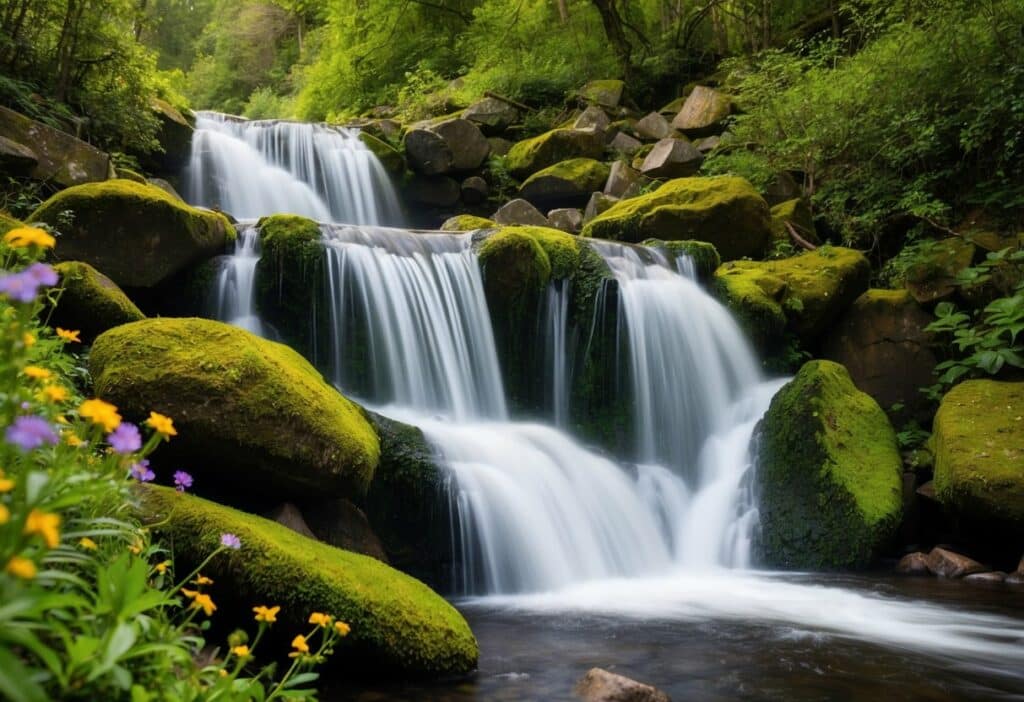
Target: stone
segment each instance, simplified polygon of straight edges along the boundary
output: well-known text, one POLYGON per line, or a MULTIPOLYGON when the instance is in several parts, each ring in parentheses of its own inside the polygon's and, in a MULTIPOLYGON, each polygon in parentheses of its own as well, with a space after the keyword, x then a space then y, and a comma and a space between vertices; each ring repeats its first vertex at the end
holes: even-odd
POLYGON ((490 146, 486 138, 476 125, 465 119, 452 119, 432 126, 432 131, 439 135, 446 143, 453 156, 451 167, 452 171, 461 172, 475 171, 483 164, 490 152, 490 146))
POLYGON ((36 164, 28 173, 35 180, 51 182, 63 188, 107 179, 113 174, 109 155, 66 133, 31 119, 26 116, 0 105, 0 136, 29 150, 36 159, 36 164))
POLYGON ((491 154, 495 156, 506 156, 514 145, 514 142, 500 137, 491 137, 487 139, 491 149, 491 154))
POLYGON ((549 222, 551 227, 571 234, 577 234, 582 229, 583 223, 583 214, 581 210, 574 208, 559 208, 550 211, 547 216, 549 222))
POLYGON ((61 279, 59 283, 62 290, 50 318, 51 325, 80 331, 83 343, 90 344, 98 336, 109 329, 125 324, 145 319, 145 315, 114 282, 87 263, 76 261, 65 261, 54 266, 61 279))
POLYGON ((983 584, 1003 584, 1007 577, 1007 573, 1000 571, 986 571, 988 572, 974 573, 964 576, 963 580, 967 582, 983 584))
POLYGON ((792 237, 786 225, 792 226, 799 236, 812 245, 818 245, 820 241, 817 235, 810 208, 805 200, 798 198, 778 204, 770 209, 771 218, 772 236, 775 242, 793 242, 792 237))
POLYGON ((404 141, 406 157, 411 169, 420 174, 428 176, 446 174, 452 170, 454 162, 454 156, 450 147, 442 137, 436 133, 427 129, 412 129, 406 135, 404 141))
POLYGON ((458 203, 462 192, 461 184, 456 180, 447 176, 430 176, 416 175, 406 184, 405 189, 406 198, 413 203, 438 208, 446 208, 451 207, 458 203))
POLYGON ((492 220, 486 218, 470 215, 457 215, 446 220, 439 228, 443 231, 472 231, 482 229, 495 228, 498 224, 492 220))
POLYGON ((757 449, 754 489, 759 498, 761 529, 755 549, 761 562, 770 567, 805 569, 842 569, 866 567, 877 558, 899 529, 902 511, 902 463, 894 431, 886 415, 872 398, 856 389, 845 369, 834 362, 811 360, 774 396, 768 411, 755 429, 753 444, 757 449))
POLYGON ((584 130, 560 128, 547 132, 536 137, 518 142, 511 148, 506 157, 506 164, 510 172, 518 178, 525 178, 534 173, 563 161, 576 158, 600 158, 605 149, 604 133, 595 129, 584 130))
POLYGON ((157 140, 160 145, 160 152, 148 154, 142 157, 141 162, 151 170, 166 174, 176 174, 189 163, 191 155, 191 145, 194 132, 194 123, 189 120, 191 113, 185 114, 164 100, 154 97, 150 101, 150 108, 155 113, 160 125, 157 135, 157 140))
POLYGON ((951 297, 957 289, 958 285, 957 277, 960 272, 971 265, 976 249, 973 244, 957 237, 951 237, 935 243, 932 247, 918 255, 914 263, 907 267, 905 275, 907 288, 918 302, 924 304, 951 297))
POLYGON ((540 207, 563 206, 583 206, 592 192, 603 190, 611 169, 605 164, 592 159, 579 158, 564 161, 539 171, 528 178, 519 189, 519 196, 540 207))
POLYGON ((691 137, 707 136, 719 133, 724 130, 724 123, 731 113, 732 107, 730 97, 714 89, 704 86, 696 86, 687 98, 679 112, 672 122, 672 126, 691 137))
POLYGON ((986 568, 980 563, 968 557, 941 547, 936 547, 928 554, 927 563, 929 571, 939 577, 951 579, 961 578, 967 575, 984 572, 986 568))
POLYGON ((290 502, 284 502, 276 507, 267 514, 266 518, 279 524, 309 539, 315 539, 317 538, 309 527, 302 513, 297 506, 290 502))
POLYGON ((787 201, 798 199, 803 197, 802 188, 790 174, 786 172, 776 174, 765 190, 764 196, 769 205, 773 207, 787 201))
POLYGON ((388 563, 388 558, 380 540, 374 532, 366 516, 361 510, 346 499, 305 501, 303 511, 306 516, 306 523, 316 539, 335 547, 374 558, 384 563, 388 563))
POLYGON ((520 113, 518 109, 507 102, 493 98, 487 97, 466 108, 462 114, 463 118, 475 124, 486 134, 491 136, 501 134, 520 119, 520 113))
POLYGON ((694 175, 698 171, 703 160, 703 156, 690 142, 680 139, 667 138, 659 141, 645 158, 640 170, 645 176, 652 178, 682 178, 694 175))
POLYGON ((620 199, 627 198, 640 194, 644 186, 651 181, 640 174, 640 172, 632 168, 625 161, 616 161, 612 164, 603 193, 620 199))
POLYGON ((652 686, 638 682, 632 679, 598 668, 592 668, 576 684, 574 691, 575 695, 585 702, 671 702, 670 697, 663 692, 652 686))
POLYGON ((156 187, 125 180, 112 180, 70 187, 56 194, 41 205, 30 217, 31 221, 49 224, 63 232, 54 254, 61 259, 82 261, 95 266, 121 287, 154 287, 187 268, 224 251, 225 245, 236 237, 235 229, 223 214, 191 207, 156 187), (73 216, 69 224, 65 219, 68 212, 73 216))
POLYGON ((147 183, 162 190, 176 200, 183 202, 185 201, 170 182, 161 178, 147 178, 147 183))
POLYGON ((497 210, 492 218, 498 225, 525 225, 548 226, 548 220, 537 208, 525 199, 516 199, 507 203, 497 210))
POLYGON ((672 126, 662 115, 656 112, 651 112, 637 122, 634 128, 636 133, 641 139, 657 141, 669 137, 672 132, 672 126))
POLYGON ((572 126, 573 129, 595 129, 602 132, 606 132, 609 128, 610 124, 610 120, 606 113, 599 107, 595 105, 591 105, 586 108, 579 117, 577 117, 572 126))
POLYGON ((579 92, 579 96, 585 101, 599 105, 606 108, 616 108, 620 104, 625 86, 623 80, 594 80, 583 86, 579 92))
POLYGON ((479 176, 472 176, 462 181, 461 188, 461 193, 462 199, 466 204, 473 205, 484 202, 488 198, 490 191, 486 180, 479 176))
POLYGON ((358 138, 374 155, 389 174, 397 177, 405 173, 406 167, 405 159, 400 152, 384 141, 366 131, 360 131, 358 138))
POLYGON ((930 571, 928 567, 928 554, 921 552, 916 552, 905 555, 901 558, 896 568, 897 573, 905 575, 929 575, 930 571))
POLYGON ((26 146, 4 136, 0 136, 0 170, 10 175, 23 176, 30 174, 38 165, 39 159, 35 152, 26 146))
POLYGON ((703 155, 706 155, 716 149, 722 142, 722 137, 718 135, 714 135, 702 138, 701 138, 693 142, 694 147, 703 155))
POLYGON ((615 205, 619 200, 619 198, 599 192, 593 192, 584 210, 584 216, 583 220, 585 225, 615 205))
POLYGON ((1020 586, 1024 586, 1024 571, 1019 570, 1007 575, 1004 581, 1006 585, 1020 586))
POLYGON ((615 136, 608 144, 612 150, 627 156, 632 156, 638 152, 642 147, 642 143, 638 140, 622 132, 618 132, 615 136))

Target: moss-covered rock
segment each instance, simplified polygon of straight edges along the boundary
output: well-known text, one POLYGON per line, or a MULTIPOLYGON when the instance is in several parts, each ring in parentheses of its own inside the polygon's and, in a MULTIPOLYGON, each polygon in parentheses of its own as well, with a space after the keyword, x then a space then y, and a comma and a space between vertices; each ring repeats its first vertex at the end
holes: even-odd
POLYGON ((724 266, 715 271, 713 290, 716 297, 728 308, 756 348, 765 356, 780 350, 785 340, 787 321, 786 313, 781 305, 787 291, 785 281, 766 270, 760 269, 739 270, 724 266))
POLYGON ((440 229, 444 231, 472 231, 480 229, 485 229, 494 228, 498 226, 493 220, 477 216, 464 214, 452 217, 448 219, 441 225, 440 229))
POLYGON ((52 325, 81 331, 83 342, 88 343, 110 328, 144 319, 145 315, 115 283, 87 263, 68 261, 56 265, 62 291, 52 314, 51 321, 52 325))
POLYGON ((197 491, 264 494, 282 499, 314 494, 324 497, 360 497, 367 491, 379 458, 379 440, 358 407, 336 392, 305 359, 288 347, 258 337, 240 329, 210 320, 162 318, 137 322, 108 330, 96 340, 88 363, 98 396, 119 406, 126 417, 142 420, 153 410, 173 417, 180 434, 154 454, 155 462, 161 466, 190 464, 196 467, 197 491))
POLYGON ((905 275, 906 287, 919 303, 926 303, 951 297, 957 287, 957 277, 960 272, 971 265, 976 249, 974 244, 957 237, 951 237, 941 241, 921 252, 906 270, 905 275))
POLYGON ((365 131, 361 131, 358 136, 361 142, 374 154, 384 167, 387 172, 394 176, 401 176, 405 171, 405 160, 402 154, 384 141, 365 131))
POLYGON ((604 132, 593 129, 569 129, 561 128, 547 132, 536 137, 518 142, 512 147, 506 156, 506 166, 517 178, 525 178, 532 174, 566 160, 578 158, 598 159, 603 153, 605 148, 604 132))
POLYGON ((159 130, 156 136, 161 148, 155 153, 147 154, 142 158, 143 164, 153 171, 170 174, 176 173, 188 163, 191 151, 191 144, 194 133, 194 116, 188 111, 183 112, 166 101, 155 97, 150 99, 150 106, 159 121, 159 130))
POLYGON ((991 380, 972 380, 961 383, 948 392, 942 401, 933 424, 934 484, 937 498, 951 510, 975 524, 996 527, 1009 527, 1017 534, 1024 534, 1024 382, 1003 382, 991 380))
POLYGON ((843 366, 829 361, 813 361, 805 364, 793 380, 779 391, 756 430, 757 462, 755 481, 761 524, 757 550, 766 566, 790 568, 845 568, 866 566, 884 549, 899 527, 902 509, 901 488, 902 464, 894 431, 883 411, 871 397, 857 390, 843 366))
POLYGON ((522 185, 519 192, 521 197, 542 208, 582 206, 589 198, 592 192, 603 190, 610 173, 610 167, 599 161, 587 158, 577 158, 560 162, 531 175, 522 185))
POLYGON ((796 198, 776 205, 770 209, 772 237, 775 242, 789 242, 791 238, 787 227, 787 223, 792 226, 800 237, 812 244, 817 245, 820 241, 817 235, 811 211, 807 202, 801 198, 796 198))
POLYGON ((624 81, 616 79, 604 79, 590 81, 580 89, 579 94, 580 98, 588 102, 609 108, 614 108, 618 106, 621 100, 625 86, 624 81))
POLYGON ((202 563, 220 544, 220 534, 231 533, 241 540, 241 549, 223 551, 203 567, 203 573, 215 581, 208 591, 219 609, 213 620, 228 619, 239 627, 251 622, 253 605, 281 606, 272 635, 282 642, 309 629, 307 618, 311 612, 326 612, 350 624, 352 632, 338 644, 338 652, 328 660, 327 670, 382 674, 402 678, 437 678, 464 675, 475 669, 478 653, 476 641, 464 619, 453 607, 420 582, 372 558, 339 549, 311 540, 277 523, 166 488, 146 486, 139 489, 140 509, 145 520, 171 545, 177 572, 184 573, 202 563))
POLYGON ((126 287, 153 287, 185 268, 222 251, 226 243, 236 237, 235 229, 223 214, 192 208, 157 187, 125 180, 111 180, 72 187, 56 194, 40 206, 31 216, 30 220, 50 224, 62 233, 54 253, 61 259, 84 261, 101 270, 119 285, 126 287), (71 224, 66 224, 65 213, 71 213, 71 224))
POLYGON ((715 246, 724 261, 750 256, 758 256, 765 250, 771 235, 768 205, 747 181, 739 177, 720 176, 713 177, 682 178, 669 181, 653 192, 621 201, 588 223, 583 232, 584 236, 625 241, 635 243, 651 238, 666 240, 690 239, 709 242, 715 246))
POLYGON ((671 259, 681 256, 688 257, 692 262, 698 279, 702 282, 708 282, 713 278, 714 272, 721 266, 721 260, 717 251, 713 245, 707 242, 686 240, 674 241, 663 241, 655 239, 650 239, 643 242, 643 245, 661 250, 671 259))

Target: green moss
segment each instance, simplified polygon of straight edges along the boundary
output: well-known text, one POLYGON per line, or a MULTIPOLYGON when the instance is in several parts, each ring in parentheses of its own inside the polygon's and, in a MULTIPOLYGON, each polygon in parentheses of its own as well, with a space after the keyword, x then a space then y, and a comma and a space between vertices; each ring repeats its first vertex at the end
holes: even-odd
POLYGON ((51 319, 53 325, 82 331, 83 340, 87 343, 110 328, 144 319, 145 315, 141 311, 115 283, 87 263, 79 262, 63 262, 54 266, 60 277, 60 284, 63 289, 51 319))
POLYGON ((817 244, 819 240, 817 236, 810 208, 806 201, 800 197, 778 204, 770 209, 772 237, 775 241, 790 242, 791 237, 786 226, 787 221, 802 238, 813 244, 817 244))
POLYGON ((972 380, 956 385, 943 399, 934 420, 933 433, 933 449, 935 456, 934 484, 937 496, 942 503, 974 522, 1008 526, 1017 532, 1024 533, 1024 382, 1003 382, 991 380, 972 380))
POLYGON ((498 225, 492 220, 477 216, 464 214, 450 218, 442 224, 441 230, 448 231, 472 231, 482 229, 496 228, 498 225))
POLYGON ((618 105, 625 87, 624 81, 616 79, 604 79, 591 81, 581 88, 579 94, 581 98, 589 102, 595 103, 607 107, 614 107, 618 105))
POLYGON ((188 462, 209 471, 196 477, 199 486, 224 487, 236 492, 256 492, 277 497, 310 495, 358 497, 365 493, 379 459, 379 440, 359 408, 330 387, 307 361, 287 346, 265 340, 240 329, 209 320, 165 318, 141 321, 111 329, 97 338, 88 362, 97 395, 119 406, 127 417, 143 420, 151 409, 173 417, 180 434, 155 455, 157 463, 188 462))
POLYGON ((702 281, 709 281, 721 264, 720 256, 714 246, 708 242, 686 240, 672 241, 663 241, 655 239, 649 239, 643 242, 644 246, 660 249, 670 257, 687 256, 693 261, 698 277, 702 281))
POLYGON ((651 238, 666 240, 690 239, 713 243, 724 261, 762 254, 770 238, 770 223, 768 205, 745 179, 729 176, 711 177, 681 178, 669 181, 653 192, 618 202, 589 222, 582 232, 584 236, 624 241, 636 243, 651 238))
POLYGON ((117 168, 116 171, 117 178, 127 180, 141 184, 146 184, 148 182, 144 176, 133 170, 125 168, 117 168))
POLYGON ((242 548, 221 552, 202 571, 216 582, 209 591, 220 609, 213 617, 233 617, 238 627, 251 625, 251 606, 276 604, 282 608, 272 632, 278 640, 288 641, 294 634, 308 631, 307 618, 312 611, 327 612, 349 623, 352 631, 326 665, 354 672, 364 667, 403 678, 445 677, 468 674, 475 668, 478 655, 476 640, 460 613, 422 583, 387 566, 373 558, 338 549, 307 538, 277 523, 166 488, 147 486, 139 490, 142 514, 172 546, 177 572, 182 573, 198 565, 218 547, 221 533, 238 535, 242 548))
POLYGON ((565 160, 580 158, 599 158, 604 151, 604 134, 592 130, 554 129, 536 137, 518 142, 512 147, 506 156, 506 166, 516 177, 524 178, 536 172, 565 160))
POLYGON ((930 302, 950 296, 956 290, 958 274, 972 263, 976 249, 975 245, 957 237, 950 237, 922 249, 906 269, 905 274, 906 286, 918 302, 923 303, 930 302))
POLYGON ((574 189, 582 193, 587 193, 602 190, 610 174, 610 167, 602 162, 589 158, 575 158, 563 161, 534 173, 523 184, 521 190, 526 191, 531 184, 535 184, 542 179, 555 179, 571 185, 574 189))
POLYGON ((715 270, 713 291, 716 297, 730 310, 753 344, 764 354, 770 354, 779 350, 784 341, 787 319, 782 304, 786 291, 785 281, 765 271, 754 269, 738 269, 727 265, 715 270))
POLYGON ((360 131, 359 136, 360 141, 379 159, 384 167, 391 175, 400 176, 405 172, 405 160, 402 154, 391 146, 382 140, 365 131, 360 131))
POLYGON ((869 564, 894 535, 901 519, 901 460, 894 431, 883 411, 871 397, 857 390, 844 367, 830 361, 813 361, 805 364, 796 377, 779 391, 756 431, 758 458, 756 477, 762 531, 758 548, 767 565, 796 568, 835 568, 860 567, 869 564))

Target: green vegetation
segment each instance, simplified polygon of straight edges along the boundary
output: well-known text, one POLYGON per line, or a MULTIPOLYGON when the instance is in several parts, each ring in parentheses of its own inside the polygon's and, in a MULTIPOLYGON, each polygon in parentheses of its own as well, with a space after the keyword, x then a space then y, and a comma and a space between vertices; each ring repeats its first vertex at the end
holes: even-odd
POLYGON ((62 281, 62 290, 53 309, 52 324, 67 328, 80 330, 87 344, 110 328, 144 319, 145 315, 115 283, 87 263, 70 261, 54 266, 62 281))

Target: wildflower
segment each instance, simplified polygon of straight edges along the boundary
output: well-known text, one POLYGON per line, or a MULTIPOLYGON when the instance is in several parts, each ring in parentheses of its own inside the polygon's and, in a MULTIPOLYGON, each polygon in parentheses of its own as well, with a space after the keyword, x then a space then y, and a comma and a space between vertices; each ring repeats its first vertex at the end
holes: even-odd
POLYGON ((337 633, 342 637, 347 636, 350 632, 350 626, 346 623, 339 620, 334 623, 334 627, 337 633))
POLYGON ((257 606, 252 608, 255 615, 255 621, 260 622, 272 623, 276 622, 276 616, 280 610, 280 606, 267 607, 265 606, 257 606))
POLYGON ((82 537, 78 542, 79 546, 84 549, 94 551, 98 549, 98 545, 93 540, 88 537, 82 537))
POLYGON ((25 248, 31 246, 37 246, 48 249, 53 248, 57 242, 54 237, 41 229, 29 227, 21 227, 10 230, 4 237, 4 241, 14 247, 19 248, 25 248))
POLYGON ((73 432, 68 431, 64 433, 64 437, 67 444, 72 447, 77 447, 81 446, 86 443, 73 432))
POLYGON ((229 674, 227 670, 226 670, 222 668, 218 670, 218 673, 220 677, 228 677, 229 674))
POLYGON ((191 582, 198 586, 207 585, 211 585, 215 582, 210 578, 209 578, 200 574, 191 582))
POLYGON ((200 594, 198 591, 189 589, 182 587, 181 592, 185 597, 189 599, 193 599, 200 594))
POLYGON ((48 548, 54 548, 59 544, 60 538, 59 526, 61 519, 59 515, 45 512, 33 508, 27 517, 24 529, 24 533, 27 535, 39 534, 48 548))
POLYGON ((16 418, 13 424, 6 429, 5 438, 7 442, 18 447, 23 451, 27 452, 46 444, 52 445, 58 443, 58 437, 51 424, 41 417, 33 416, 21 416, 16 418))
POLYGON ((310 651, 309 646, 305 637, 300 634, 294 638, 291 644, 295 651, 289 653, 289 657, 295 658, 310 651))
POLYGON ((33 579, 37 573, 37 569, 34 562, 26 558, 19 556, 13 556, 6 565, 5 570, 10 574, 16 577, 26 580, 33 579))
POLYGON ((193 485, 193 478, 189 473, 180 470, 173 473, 173 481, 177 491, 180 492, 184 492, 193 485))
POLYGON ((81 343, 80 334, 79 330, 70 331, 57 326, 56 331, 57 336, 64 341, 70 343, 81 343))
POLYGON ((6 478, 4 473, 2 469, 0 469, 0 493, 5 493, 10 491, 15 487, 15 483, 12 479, 6 478))
POLYGON ((151 411, 149 419, 145 423, 165 438, 169 438, 178 434, 174 427, 172 419, 164 415, 151 411))
POLYGON ((108 434, 107 439, 110 445, 117 454, 129 454, 139 450, 142 445, 141 435, 137 426, 129 422, 122 422, 114 431, 108 434))
POLYGON ((250 650, 248 646, 244 645, 239 645, 232 648, 230 652, 240 658, 246 658, 250 657, 250 650))
POLYGON ((98 399, 91 399, 83 402, 79 409, 79 414, 84 418, 89 420, 93 423, 102 426, 106 432, 111 432, 115 430, 122 421, 122 417, 118 414, 116 406, 98 399))
POLYGON ((4 524, 8 522, 10 517, 10 512, 8 508, 4 505, 0 503, 0 525, 4 524))
POLYGON ((25 332, 22 337, 22 341, 23 345, 27 348, 31 348, 36 342, 36 337, 31 333, 25 332))
POLYGON ((171 563, 170 561, 163 561, 163 562, 156 564, 154 568, 158 574, 164 574, 167 570, 171 563))
POLYGON ((10 299, 17 302, 28 303, 33 301, 37 297, 39 284, 32 278, 23 273, 7 274, 0 278, 0 294, 4 295, 10 299))
POLYGON ((132 553, 136 555, 140 554, 142 550, 142 544, 141 540, 136 539, 134 543, 128 546, 128 550, 132 553))
POLYGON ((223 533, 220 538, 220 543, 224 546, 236 550, 240 549, 241 544, 240 540, 236 535, 229 533, 223 533))
POLYGON ((41 398, 45 401, 56 403, 62 402, 68 399, 68 391, 63 386, 55 385, 46 385, 40 393, 41 398))
POLYGON ((331 622, 331 616, 323 613, 313 612, 309 617, 308 622, 317 626, 325 627, 325 628, 329 626, 331 622))
POLYGON ((209 595, 202 593, 197 593, 192 597, 193 601, 190 608, 198 610, 201 609, 205 614, 207 616, 211 616, 212 614, 217 608, 209 595))
POLYGON ((24 368, 23 373, 30 378, 40 380, 46 380, 52 377, 52 373, 48 370, 37 366, 28 366, 24 368))
POLYGON ((144 459, 132 464, 129 471, 131 477, 140 482, 150 482, 155 478, 155 474, 149 467, 149 463, 148 459, 144 459))

